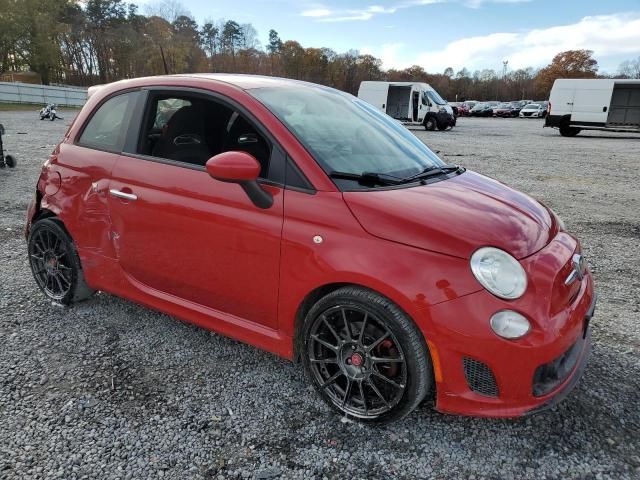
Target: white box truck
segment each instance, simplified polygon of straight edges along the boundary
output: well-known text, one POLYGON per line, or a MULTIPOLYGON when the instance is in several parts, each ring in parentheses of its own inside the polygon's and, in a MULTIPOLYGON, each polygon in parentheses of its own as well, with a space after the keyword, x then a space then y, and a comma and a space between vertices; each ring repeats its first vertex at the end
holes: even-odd
POLYGON ((422 125, 428 130, 444 130, 455 125, 456 120, 451 107, 431 86, 425 83, 408 82, 362 81, 358 93, 358 97, 389 115, 405 124, 412 125, 422 125))
POLYGON ((558 128, 562 136, 575 136, 582 130, 601 130, 640 133, 640 80, 614 79, 557 79, 552 87, 545 126, 558 128))

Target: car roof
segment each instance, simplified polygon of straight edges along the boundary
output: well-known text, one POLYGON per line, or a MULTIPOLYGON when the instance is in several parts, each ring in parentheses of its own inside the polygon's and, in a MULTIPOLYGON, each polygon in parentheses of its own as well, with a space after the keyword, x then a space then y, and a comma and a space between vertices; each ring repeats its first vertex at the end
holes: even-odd
POLYGON ((223 83, 242 90, 247 90, 266 87, 286 88, 297 87, 320 89, 335 91, 339 91, 329 87, 308 82, 277 77, 243 74, 205 73, 195 73, 191 74, 186 74, 164 75, 141 77, 117 81, 112 83, 92 86, 88 90, 88 98, 92 97, 97 91, 111 92, 122 90, 129 88, 143 87, 149 85, 161 85, 165 82, 171 84, 175 84, 176 80, 209 81, 213 84, 218 83, 223 83))
POLYGON ((244 74, 212 73, 195 73, 191 74, 181 74, 164 76, 170 78, 191 78, 223 82, 245 90, 256 88, 271 87, 279 87, 283 88, 295 86, 300 87, 315 87, 328 88, 321 85, 303 81, 278 77, 244 74))

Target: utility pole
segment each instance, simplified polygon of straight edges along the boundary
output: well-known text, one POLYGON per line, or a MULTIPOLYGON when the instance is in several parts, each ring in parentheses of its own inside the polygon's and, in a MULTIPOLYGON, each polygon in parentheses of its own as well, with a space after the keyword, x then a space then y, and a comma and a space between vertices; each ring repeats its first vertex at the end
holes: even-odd
POLYGON ((503 63, 502 81, 503 87, 503 96, 506 89, 506 85, 508 66, 508 60, 505 60, 501 63, 503 63))
POLYGON ((164 68, 165 74, 168 75, 169 73, 165 57, 163 48, 161 44, 159 46, 162 60, 164 68))

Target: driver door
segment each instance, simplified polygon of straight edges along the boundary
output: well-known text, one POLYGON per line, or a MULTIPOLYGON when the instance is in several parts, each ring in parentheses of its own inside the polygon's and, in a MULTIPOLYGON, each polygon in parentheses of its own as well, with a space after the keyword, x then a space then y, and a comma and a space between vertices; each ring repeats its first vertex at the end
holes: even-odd
POLYGON ((199 310, 202 306, 273 328, 277 328, 277 302, 279 282, 280 244, 283 219, 283 195, 281 186, 263 185, 274 197, 273 206, 267 209, 256 208, 239 185, 216 181, 207 174, 203 166, 210 156, 229 150, 241 150, 249 137, 253 154, 262 165, 265 183, 274 171, 271 152, 279 150, 253 126, 252 122, 230 106, 209 97, 174 93, 169 94, 151 93, 147 102, 140 141, 134 151, 122 153, 113 170, 109 198, 112 221, 111 237, 124 275, 134 286, 152 294, 159 292, 170 295, 179 303, 199 310), (181 115, 186 109, 199 115, 181 115), (266 147, 259 151, 257 144, 266 147), (171 122, 179 116, 181 121, 171 122))

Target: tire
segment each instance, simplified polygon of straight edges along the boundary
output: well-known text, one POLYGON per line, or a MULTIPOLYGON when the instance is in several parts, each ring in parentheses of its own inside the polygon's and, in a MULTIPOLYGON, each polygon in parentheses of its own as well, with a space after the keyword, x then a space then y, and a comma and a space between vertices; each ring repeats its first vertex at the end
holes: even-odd
POLYGON ((5 160, 6 166, 8 166, 9 168, 13 168, 15 167, 17 163, 15 157, 11 155, 7 155, 5 156, 5 160))
POLYGON ((42 116, 41 114, 40 119, 41 121, 45 119, 45 116, 42 116))
POLYGON ((321 298, 309 311, 305 318, 302 332, 301 353, 306 374, 324 401, 337 412, 364 423, 387 423, 401 419, 413 411, 430 391, 434 384, 431 360, 423 336, 411 319, 394 303, 370 290, 358 287, 343 287, 321 298))
POLYGON ((50 115, 50 118, 49 116, 50 121, 54 121, 56 117, 55 115, 50 115))
POLYGON ((45 218, 34 223, 29 233, 28 242, 29 263, 35 280, 42 292, 52 301, 66 305, 89 298, 95 292, 85 282, 79 256, 71 238, 64 229, 61 221, 54 218, 45 218))
POLYGON ((437 126, 437 122, 435 118, 436 117, 430 116, 426 118, 424 122, 425 130, 429 131, 433 131, 435 130, 437 126))
POLYGON ((565 137, 573 137, 579 134, 581 130, 581 129, 575 127, 571 127, 567 125, 564 125, 560 127, 560 134, 565 137))
POLYGON ((437 126, 438 130, 443 131, 447 129, 448 127, 447 125, 443 124, 438 124, 437 126))

